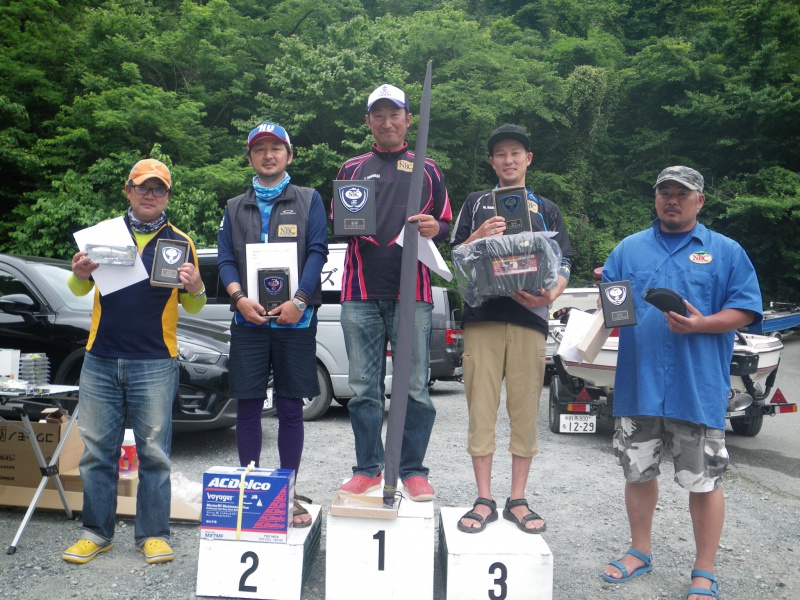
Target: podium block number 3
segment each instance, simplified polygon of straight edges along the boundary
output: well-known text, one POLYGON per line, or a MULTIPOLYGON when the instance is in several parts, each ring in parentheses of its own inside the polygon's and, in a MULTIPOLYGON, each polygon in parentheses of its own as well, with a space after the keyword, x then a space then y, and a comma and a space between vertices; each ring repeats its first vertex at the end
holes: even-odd
POLYGON ((385 534, 385 530, 379 530, 372 538, 378 540, 378 571, 384 571, 385 555, 385 547, 386 543, 385 534))
POLYGON ((239 585, 238 590, 243 592, 256 593, 257 591, 257 586, 249 585, 246 582, 248 577, 258 569, 259 561, 258 555, 252 551, 247 551, 242 556, 240 562, 246 564, 252 558, 252 565, 244 571, 239 581, 239 585))
POLYGON ((494 589, 490 589, 487 596, 492 600, 506 600, 507 596, 507 568, 502 562, 494 562, 489 568, 489 575, 493 574, 497 575, 494 581, 495 586, 499 589, 499 593, 496 593, 494 589))

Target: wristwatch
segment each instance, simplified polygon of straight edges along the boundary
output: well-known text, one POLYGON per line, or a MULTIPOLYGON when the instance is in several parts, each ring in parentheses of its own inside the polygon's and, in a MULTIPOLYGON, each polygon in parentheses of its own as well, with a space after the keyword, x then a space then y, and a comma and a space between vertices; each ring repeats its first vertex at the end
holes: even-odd
POLYGON ((307 306, 306 302, 305 302, 297 297, 292 298, 292 302, 297 308, 300 312, 304 312, 306 310, 307 306))

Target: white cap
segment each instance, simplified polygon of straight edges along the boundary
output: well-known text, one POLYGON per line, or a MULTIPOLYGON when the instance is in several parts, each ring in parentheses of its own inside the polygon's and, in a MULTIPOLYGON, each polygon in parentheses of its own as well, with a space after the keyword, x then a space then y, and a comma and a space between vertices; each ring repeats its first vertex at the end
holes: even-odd
POLYGON ((131 446, 135 445, 135 438, 133 429, 125 429, 124 435, 123 446, 131 446))
POLYGON ((388 84, 383 84, 374 90, 369 96, 367 106, 367 112, 369 112, 375 102, 385 99, 389 100, 399 107, 404 108, 410 113, 410 107, 405 93, 395 86, 388 84))

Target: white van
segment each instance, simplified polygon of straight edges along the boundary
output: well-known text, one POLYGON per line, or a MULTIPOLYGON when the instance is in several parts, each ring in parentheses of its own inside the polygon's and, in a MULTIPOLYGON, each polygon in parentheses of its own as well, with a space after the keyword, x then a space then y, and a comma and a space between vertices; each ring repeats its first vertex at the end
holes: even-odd
MULTIPOLYGON (((318 324, 316 340, 317 375, 320 389, 318 397, 304 399, 304 420, 313 420, 325 414, 333 399, 344 405, 354 395, 348 384, 349 365, 340 320, 340 291, 346 244, 330 244, 328 260, 322 271, 323 304, 318 311, 318 324)), ((232 317, 229 297, 219 277, 217 261, 217 248, 197 250, 201 275, 206 287, 207 305, 196 315, 183 314, 196 318, 229 325, 232 317)), ((392 362, 388 356, 385 389, 386 396, 391 395, 392 379, 392 362)), ((267 404, 271 403, 271 387, 267 392, 267 404)))

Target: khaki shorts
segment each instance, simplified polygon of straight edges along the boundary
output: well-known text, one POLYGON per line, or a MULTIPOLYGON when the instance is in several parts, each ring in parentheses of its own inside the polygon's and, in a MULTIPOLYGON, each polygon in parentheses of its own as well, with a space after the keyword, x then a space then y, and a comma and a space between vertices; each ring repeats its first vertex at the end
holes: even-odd
POLYGON ((659 467, 663 450, 668 447, 672 450, 675 472, 674 480, 683 488, 691 492, 709 492, 718 488, 729 461, 725 443, 725 431, 690 422, 658 417, 622 417, 616 419, 616 430, 613 441, 614 452, 628 482, 635 483, 646 482, 660 475, 659 467))
POLYGON ((495 427, 500 404, 502 383, 505 378, 507 396, 506 404, 511 430, 509 450, 512 454, 523 457, 530 457, 538 452, 537 428, 540 397, 543 385, 545 362, 545 335, 533 329, 500 322, 467 323, 464 328, 465 348, 463 358, 463 368, 469 416, 469 425, 467 451, 472 456, 485 456, 495 452, 495 427))

